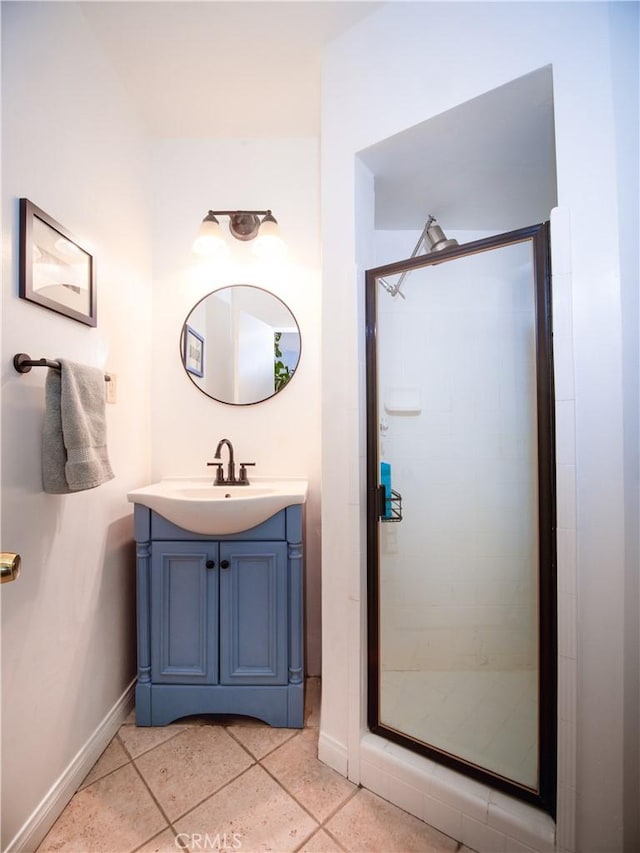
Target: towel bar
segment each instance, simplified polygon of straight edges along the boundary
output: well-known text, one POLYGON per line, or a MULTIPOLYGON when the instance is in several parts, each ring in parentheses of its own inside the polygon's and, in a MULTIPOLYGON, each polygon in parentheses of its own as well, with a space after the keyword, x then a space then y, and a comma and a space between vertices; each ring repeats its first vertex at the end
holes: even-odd
MULTIPOLYGON (((13 359, 13 364, 16 371, 23 374, 31 371, 32 367, 42 366, 58 370, 61 368, 60 362, 43 358, 34 360, 27 354, 23 353, 17 353, 13 359)), ((105 373, 104 381, 111 381, 111 377, 105 373)))

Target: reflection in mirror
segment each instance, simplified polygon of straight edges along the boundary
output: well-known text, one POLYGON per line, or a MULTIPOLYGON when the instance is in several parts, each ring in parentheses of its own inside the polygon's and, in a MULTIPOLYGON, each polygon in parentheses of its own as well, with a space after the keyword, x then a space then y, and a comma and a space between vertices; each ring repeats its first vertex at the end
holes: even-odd
POLYGON ((289 308, 277 297, 261 288, 248 285, 234 285, 208 293, 192 308, 182 328, 181 343, 182 361, 188 376, 201 391, 217 401, 238 405, 247 405, 265 400, 282 390, 292 378, 299 362, 301 347, 300 331, 295 318, 289 308))

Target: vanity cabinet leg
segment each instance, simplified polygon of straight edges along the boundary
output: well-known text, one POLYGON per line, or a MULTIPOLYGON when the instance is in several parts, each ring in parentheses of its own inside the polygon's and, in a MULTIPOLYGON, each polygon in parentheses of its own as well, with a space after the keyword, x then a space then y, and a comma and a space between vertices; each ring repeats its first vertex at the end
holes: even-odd
POLYGON ((292 727, 302 727, 304 723, 304 681, 303 614, 304 610, 303 595, 303 547, 301 542, 289 543, 288 552, 289 587, 289 648, 288 725, 292 727))
POLYGON ((150 541, 137 542, 137 614, 138 678, 136 688, 136 725, 141 726, 148 726, 152 725, 151 716, 151 665, 150 630, 150 541))

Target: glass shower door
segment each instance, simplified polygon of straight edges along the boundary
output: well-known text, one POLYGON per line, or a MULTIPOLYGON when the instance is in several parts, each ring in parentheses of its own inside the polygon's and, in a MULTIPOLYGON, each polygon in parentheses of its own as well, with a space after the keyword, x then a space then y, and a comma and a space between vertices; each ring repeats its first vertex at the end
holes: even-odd
POLYGON ((369 647, 369 725, 373 731, 553 811, 555 796, 555 515, 549 270, 546 226, 537 226, 367 272, 369 647), (381 283, 408 271, 401 294, 392 296, 381 283))

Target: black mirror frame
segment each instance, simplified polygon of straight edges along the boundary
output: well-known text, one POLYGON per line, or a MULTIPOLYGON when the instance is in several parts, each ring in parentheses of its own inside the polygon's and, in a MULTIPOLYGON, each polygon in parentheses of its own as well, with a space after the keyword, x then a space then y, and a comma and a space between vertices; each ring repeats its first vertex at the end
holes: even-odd
MULTIPOLYGON (((293 312, 283 300, 270 291, 256 285, 236 283, 218 288, 203 295, 190 309, 182 325, 180 334, 179 349, 181 362, 187 376, 199 391, 210 399, 226 405, 239 406, 249 406, 264 402, 276 396, 288 387, 298 371, 302 356, 302 335, 298 321, 293 312), (193 331, 189 326, 188 321, 193 311, 206 299, 213 294, 234 287, 249 287, 267 294, 282 304, 290 314, 297 328, 300 344, 298 359, 289 379, 282 387, 275 389, 273 393, 260 399, 239 403, 218 398, 204 390, 195 379, 201 378, 202 373, 196 370, 191 370, 187 367, 186 358, 186 336, 187 330, 193 331)), ((204 339, 202 344, 203 350, 205 345, 204 339)))

